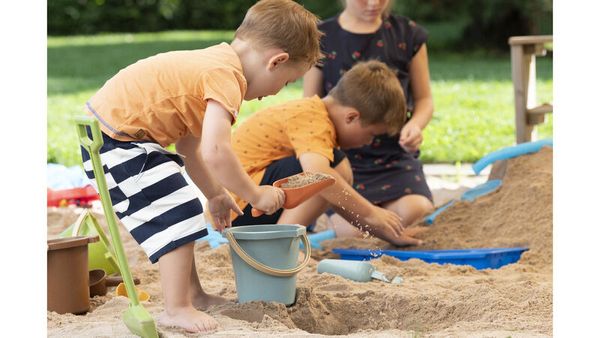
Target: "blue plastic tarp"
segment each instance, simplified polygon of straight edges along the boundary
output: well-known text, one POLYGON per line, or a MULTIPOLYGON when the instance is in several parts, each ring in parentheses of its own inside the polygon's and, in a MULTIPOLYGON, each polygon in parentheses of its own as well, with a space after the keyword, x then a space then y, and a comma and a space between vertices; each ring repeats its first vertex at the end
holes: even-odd
POLYGON ((67 167, 61 164, 47 163, 47 187, 53 190, 60 190, 84 187, 91 183, 80 166, 67 167))

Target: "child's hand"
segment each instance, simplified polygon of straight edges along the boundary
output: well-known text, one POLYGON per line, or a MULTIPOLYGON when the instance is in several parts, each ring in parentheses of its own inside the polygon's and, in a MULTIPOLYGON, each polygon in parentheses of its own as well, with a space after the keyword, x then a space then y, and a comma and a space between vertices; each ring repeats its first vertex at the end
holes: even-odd
POLYGON ((385 226, 383 227, 378 227, 371 230, 370 233, 379 238, 391 243, 396 246, 400 246, 419 245, 423 244, 423 241, 409 236, 405 234, 399 235, 398 234, 397 230, 390 226, 385 226))
POLYGON ((376 207, 375 211, 370 216, 366 218, 369 222, 373 221, 370 226, 363 228, 373 235, 379 238, 387 241, 397 246, 417 245, 421 245, 423 241, 413 238, 406 234, 401 218, 395 213, 386 209, 376 207))
POLYGON ((399 145, 404 148, 407 152, 412 153, 418 151, 421 144, 423 140, 422 131, 420 127, 416 123, 412 123, 408 122, 402 129, 400 133, 399 145))
MULTIPOLYGON (((365 217, 365 219, 372 228, 389 228, 392 232, 398 236, 401 236, 404 228, 401 217, 397 214, 389 210, 380 207, 374 206, 373 210, 369 216, 365 217)), ((371 229, 366 228, 365 230, 371 231, 371 229)))
POLYGON ((219 232, 223 230, 227 227, 231 227, 231 217, 230 210, 232 210, 239 215, 243 215, 243 212, 235 202, 231 196, 225 191, 208 199, 208 208, 211 214, 214 224, 219 232))
POLYGON ((282 208, 285 201, 285 195, 282 189, 268 185, 263 185, 258 187, 258 196, 255 201, 250 201, 250 203, 254 208, 264 212, 265 214, 270 215, 274 213, 281 208, 282 208))

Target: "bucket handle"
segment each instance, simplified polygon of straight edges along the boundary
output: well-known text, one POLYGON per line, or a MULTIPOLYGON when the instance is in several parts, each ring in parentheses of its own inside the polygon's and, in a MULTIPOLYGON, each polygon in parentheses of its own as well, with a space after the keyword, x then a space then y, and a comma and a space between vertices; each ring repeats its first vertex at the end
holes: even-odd
POLYGON ((247 254, 238 243, 232 233, 229 231, 225 233, 231 247, 244 261, 255 269, 269 275, 279 277, 290 277, 299 272, 307 266, 309 262, 311 253, 311 247, 306 234, 301 234, 301 239, 306 249, 306 252, 304 260, 301 264, 291 269, 278 269, 272 268, 257 261, 247 254))

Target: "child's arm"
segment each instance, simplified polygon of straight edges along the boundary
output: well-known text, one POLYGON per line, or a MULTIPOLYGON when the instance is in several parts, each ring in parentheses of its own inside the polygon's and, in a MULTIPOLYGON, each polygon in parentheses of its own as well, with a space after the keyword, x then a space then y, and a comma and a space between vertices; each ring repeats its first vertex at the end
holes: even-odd
POLYGON ((401 130, 399 143, 403 148, 409 152, 416 152, 420 147, 423 141, 423 137, 422 132, 428 124, 432 117, 434 109, 432 93, 431 93, 427 51, 425 43, 420 49, 412 60, 409 69, 409 74, 411 86, 411 90, 414 98, 414 107, 411 118, 401 130))
POLYGON ((332 186, 322 191, 321 196, 335 208, 338 213, 352 224, 378 237, 393 243, 404 243, 400 238, 404 229, 402 225, 401 218, 393 212, 376 206, 372 204, 352 188, 341 176, 336 170, 330 167, 329 160, 323 155, 316 153, 302 153, 299 158, 303 171, 318 172, 330 174, 336 178, 336 183, 332 186))
POLYGON ((229 190, 235 193, 241 198, 247 201, 254 207, 268 214, 272 214, 283 206, 285 199, 285 195, 281 189, 270 186, 257 186, 243 169, 243 167, 233 151, 231 144, 231 115, 217 102, 212 100, 208 100, 206 111, 203 123, 202 139, 201 143, 202 155, 211 171, 218 180, 229 190))
POLYGON ((303 76, 303 83, 304 97, 310 97, 314 95, 318 95, 319 97, 323 97, 323 75, 322 70, 314 66, 303 76))
POLYGON ((243 212, 223 187, 212 177, 207 169, 200 153, 200 139, 189 135, 177 141, 176 146, 177 152, 184 155, 184 162, 186 170, 191 179, 198 187, 206 197, 208 202, 208 207, 216 227, 220 231, 227 227, 231 227, 231 209, 239 215, 243 215, 243 212))

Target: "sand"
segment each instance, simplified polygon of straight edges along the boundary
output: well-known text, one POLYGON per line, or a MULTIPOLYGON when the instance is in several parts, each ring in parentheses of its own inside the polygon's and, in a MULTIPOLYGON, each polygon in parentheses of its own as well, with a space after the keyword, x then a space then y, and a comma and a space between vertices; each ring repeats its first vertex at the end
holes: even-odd
MULTIPOLYGON (((418 260, 401 261, 387 256, 371 261, 377 269, 391 276, 401 275, 405 282, 397 285, 376 281, 365 283, 353 282, 338 276, 316 273, 317 259, 336 256, 327 250, 315 252, 309 266, 298 275, 297 303, 290 307, 273 303, 256 302, 243 304, 232 303, 211 308, 207 311, 221 324, 221 330, 205 336, 246 337, 297 337, 330 335, 334 334, 355 337, 425 336, 430 337, 546 337, 552 334, 552 149, 543 149, 538 153, 509 160, 501 188, 496 192, 472 202, 460 202, 440 215, 434 224, 417 235, 427 243, 418 249, 441 249, 526 246, 530 248, 518 263, 495 270, 477 270, 468 266, 428 264, 418 260)), ((48 335, 52 337, 73 336, 127 337, 131 335, 119 317, 128 305, 127 298, 114 296, 114 288, 110 288, 107 296, 93 298, 91 312, 82 316, 48 312, 48 335)), ((212 250, 208 245, 198 243, 195 254, 201 281, 207 291, 233 300, 236 296, 234 276, 227 245, 212 250)), ((144 305, 155 318, 161 312, 162 302, 157 265, 150 264, 145 255, 126 231, 121 230, 133 275, 141 279, 140 287, 152 296, 144 305)), ((74 208, 60 209, 53 208, 48 211, 48 233, 51 238, 74 221, 81 209, 74 208)), ((390 248, 385 242, 374 239, 337 239, 322 243, 326 247, 390 248)), ((158 326, 159 332, 164 337, 194 336, 180 330, 158 326)), ((103 216, 97 215, 104 226, 103 216)))
POLYGON ((330 175, 322 173, 317 173, 306 172, 298 174, 288 177, 285 183, 281 184, 281 188, 297 188, 306 186, 310 184, 314 184, 320 182, 324 180, 334 178, 330 175))

